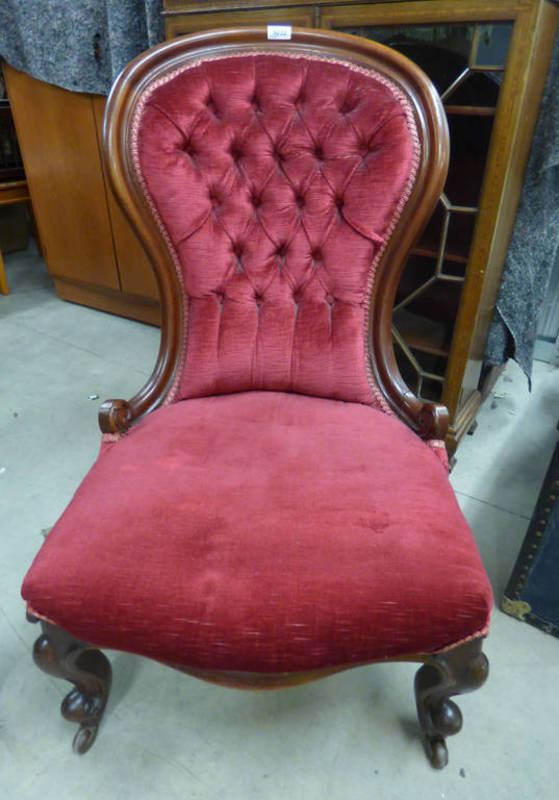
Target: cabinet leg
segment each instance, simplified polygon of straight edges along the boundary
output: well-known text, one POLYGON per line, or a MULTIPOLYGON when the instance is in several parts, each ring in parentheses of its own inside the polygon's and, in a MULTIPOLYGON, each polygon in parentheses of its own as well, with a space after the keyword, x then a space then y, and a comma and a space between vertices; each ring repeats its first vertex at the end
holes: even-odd
POLYGON ((472 436, 473 436, 476 430, 477 430, 478 424, 477 420, 475 420, 470 427, 467 432, 467 435, 472 436))

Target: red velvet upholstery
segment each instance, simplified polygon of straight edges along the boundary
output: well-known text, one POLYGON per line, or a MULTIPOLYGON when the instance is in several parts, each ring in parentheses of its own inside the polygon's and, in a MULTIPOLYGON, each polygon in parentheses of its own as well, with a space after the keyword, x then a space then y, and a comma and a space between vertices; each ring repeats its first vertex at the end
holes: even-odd
POLYGON ((409 101, 396 86, 379 74, 340 62, 309 57, 267 54, 219 58, 181 68, 153 84, 141 98, 134 122, 133 147, 137 174, 168 237, 189 302, 184 369, 177 378, 176 399, 250 390, 294 391, 307 394, 384 405, 368 371, 366 349, 368 301, 377 262, 413 185, 419 145, 409 101))
POLYGON ((456 502, 446 474, 435 454, 397 419, 366 405, 280 393, 250 392, 231 396, 186 400, 154 412, 117 443, 107 445, 40 552, 26 578, 22 593, 33 610, 89 643, 143 654, 165 662, 216 669, 279 672, 353 663, 437 650, 487 630, 492 594, 470 532, 456 502))

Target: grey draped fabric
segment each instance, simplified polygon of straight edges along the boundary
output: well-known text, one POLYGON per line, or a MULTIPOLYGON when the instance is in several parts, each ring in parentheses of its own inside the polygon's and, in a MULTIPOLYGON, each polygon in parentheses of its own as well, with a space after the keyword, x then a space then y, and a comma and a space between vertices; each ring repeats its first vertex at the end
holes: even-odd
POLYGON ((530 380, 539 314, 559 245, 559 35, 555 47, 527 168, 523 190, 504 270, 495 313, 491 328, 485 356, 487 363, 500 366, 509 357, 514 357, 530 380))
POLYGON ((15 68, 26 72, 36 78, 75 91, 107 94, 113 81, 124 66, 138 54, 164 39, 164 28, 161 14, 162 0, 0 0, 0 55, 15 68))

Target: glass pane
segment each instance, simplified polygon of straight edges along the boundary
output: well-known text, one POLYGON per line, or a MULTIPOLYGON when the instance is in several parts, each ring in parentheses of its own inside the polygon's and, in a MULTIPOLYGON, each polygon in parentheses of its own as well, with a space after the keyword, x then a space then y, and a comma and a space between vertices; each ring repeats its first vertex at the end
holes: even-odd
POLYGON ((475 222, 476 214, 453 211, 447 212, 440 200, 435 211, 424 232, 413 249, 413 254, 421 256, 429 256, 436 260, 438 256, 440 247, 444 234, 444 222, 448 212, 449 218, 444 251, 445 259, 467 264, 475 222))
POLYGON ((445 105, 479 106, 496 108, 501 80, 501 73, 489 72, 476 72, 471 73, 457 89, 445 97, 445 105))
POLYGON ((348 33, 365 37, 394 48, 411 59, 427 73, 441 94, 460 74, 468 65, 475 28, 474 24, 454 24, 452 25, 390 26, 340 26, 335 29, 348 33))
POLYGON ((504 67, 513 26, 512 22, 506 22, 504 23, 480 25, 477 52, 474 56, 474 64, 477 66, 497 66, 504 67))
POLYGON ((403 303, 406 311, 412 312, 444 324, 451 331, 456 319, 461 293, 462 284, 435 279, 425 287, 426 282, 435 275, 435 259, 420 256, 412 255, 406 263, 398 289, 396 301, 397 306, 403 303))
POLYGON ((421 398, 428 401, 437 402, 441 400, 443 383, 436 382, 428 378, 424 378, 422 385, 421 398))
POLYGON ((441 355, 431 354, 407 347, 407 352, 401 348, 399 344, 395 341, 395 354, 400 371, 405 382, 413 393, 425 400, 438 402, 441 398, 447 363, 447 358, 441 355))
POLYGON ((418 372, 398 343, 395 340, 394 345, 396 358, 400 372, 406 384, 414 394, 418 395, 420 382, 418 372))
POLYGON ((441 201, 439 201, 435 210, 426 228, 417 244, 414 248, 414 253, 421 255, 428 255, 436 258, 439 250, 440 244, 443 234, 443 230, 446 213, 441 201))
POLYGON ((439 280, 444 280, 446 276, 451 279, 464 278, 465 276, 465 263, 451 260, 449 259, 444 259, 441 265, 439 280))
POLYGON ((465 265, 469 257, 469 253, 477 214, 467 214, 455 212, 451 212, 449 222, 445 252, 446 259, 456 261, 465 265))
POLYGON ((413 293, 434 277, 436 263, 434 258, 421 255, 411 255, 408 260, 402 274, 396 296, 396 305, 400 305, 413 293))
POLYGON ((449 115, 448 119, 451 138, 451 158, 445 192, 448 198, 453 205, 474 207, 478 204, 492 129, 494 117, 469 115, 449 115))
MULTIPOLYGON (((449 329, 443 324, 404 309, 400 310, 394 313, 393 323, 396 328, 406 343, 411 349, 444 357, 448 356, 450 345, 449 329)), ((418 363, 422 363, 422 359, 417 355, 418 363)))

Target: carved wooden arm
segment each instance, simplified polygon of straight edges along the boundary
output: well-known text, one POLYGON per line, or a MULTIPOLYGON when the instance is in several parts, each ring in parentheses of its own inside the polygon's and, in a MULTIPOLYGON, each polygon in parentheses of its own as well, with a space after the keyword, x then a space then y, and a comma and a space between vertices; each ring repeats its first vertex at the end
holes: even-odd
POLYGON ((437 439, 444 440, 448 431, 449 421, 449 415, 448 410, 443 404, 429 403, 424 403, 419 412, 418 419, 419 427, 418 434, 423 439, 437 439))
MULTIPOLYGON (((99 411, 99 425, 102 432, 109 434, 122 434, 128 431, 137 417, 130 402, 120 399, 112 399, 104 402, 99 411)), ((449 417, 447 408, 441 404, 429 403, 423 403, 415 417, 419 426, 417 432, 422 439, 437 439, 444 440, 448 429, 449 417)), ((422 402, 414 397, 415 405, 422 402)))
POLYGON ((133 414, 129 402, 121 399, 111 399, 104 402, 101 406, 98 417, 101 431, 107 434, 123 434, 129 429, 133 421, 133 414))

